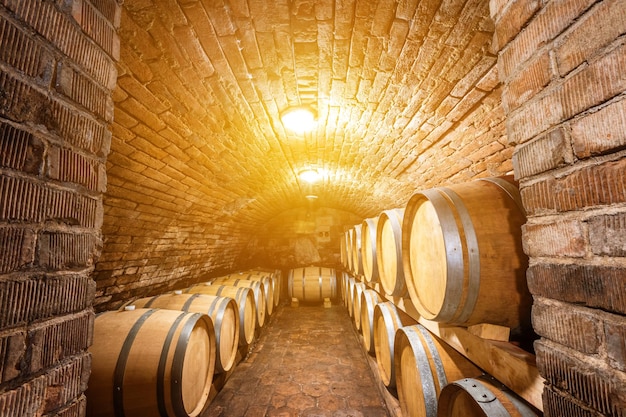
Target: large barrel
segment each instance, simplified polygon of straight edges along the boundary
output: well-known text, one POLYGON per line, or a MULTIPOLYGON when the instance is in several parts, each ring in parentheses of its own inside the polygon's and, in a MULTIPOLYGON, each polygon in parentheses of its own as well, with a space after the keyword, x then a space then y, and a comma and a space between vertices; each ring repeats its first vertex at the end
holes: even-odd
POLYGON ((353 226, 353 230, 351 246, 352 254, 352 270, 355 275, 363 275, 363 266, 361 254, 362 234, 362 224, 358 224, 353 226))
POLYGON ((352 254, 353 250, 352 246, 353 244, 354 228, 354 226, 348 229, 347 234, 346 245, 347 245, 346 249, 347 253, 347 264, 348 264, 347 268, 349 272, 353 275, 355 274, 353 264, 353 258, 352 254))
POLYGON ((288 285, 290 297, 295 298, 304 302, 317 302, 322 301, 326 298, 332 299, 337 297, 337 283, 335 270, 331 268, 317 267, 306 267, 304 268, 297 268, 290 270, 289 274, 288 285))
POLYGON ((481 323, 491 323, 510 327, 529 326, 531 298, 526 283, 527 257, 522 253, 521 228, 525 221, 517 187, 507 180, 500 178, 492 178, 441 188, 430 189, 414 194, 408 202, 404 216, 402 246, 403 261, 407 287, 412 301, 421 316, 430 320, 465 326, 481 323))
POLYGON ((266 297, 266 286, 265 282, 257 281, 252 281, 247 279, 243 279, 223 277, 219 277, 214 279, 211 281, 212 285, 227 285, 237 287, 243 287, 252 289, 254 298, 257 316, 257 327, 263 327, 265 323, 268 303, 266 297))
POLYGON ((217 348, 215 366, 216 373, 228 371, 234 366, 237 352, 240 325, 237 305, 233 298, 201 294, 182 294, 178 292, 165 294, 135 300, 131 303, 138 308, 158 308, 188 312, 203 313, 211 317, 215 333, 215 340, 217 348))
POLYGON ((370 283, 374 283, 378 281, 379 271, 378 273, 377 253, 376 238, 378 218, 371 218, 363 221, 361 229, 361 256, 363 268, 363 274, 366 282, 370 283))
POLYGON ((404 213, 404 209, 392 209, 383 211, 379 216, 376 232, 377 263, 379 274, 379 280, 385 294, 392 296, 402 296, 406 294, 405 277, 402 262, 402 225, 404 213))
POLYGON ((441 391, 438 404, 438 417, 537 417, 541 414, 518 397, 504 386, 489 376, 484 375, 477 378, 467 378, 450 383, 441 391))
POLYGON ((374 317, 374 308, 379 301, 379 297, 376 291, 370 289, 366 289, 361 293, 360 310, 361 317, 360 321, 364 347, 367 352, 371 354, 375 354, 374 343, 374 327, 373 323, 374 317))
POLYGON ((250 271, 245 271, 231 274, 216 279, 216 280, 231 279, 244 280, 260 282, 265 296, 266 311, 268 315, 271 315, 276 305, 274 298, 276 295, 276 282, 272 274, 265 271, 256 271, 252 270, 250 271))
POLYGON ((482 374, 481 370, 447 344, 428 332, 423 326, 418 324, 400 328, 396 333, 394 346, 395 356, 395 373, 398 396, 403 417, 437 417, 437 404, 439 393, 448 382, 468 377, 475 377, 482 374))
POLYGON ((340 235, 340 261, 343 267, 347 269, 348 267, 348 246, 347 242, 348 236, 348 232, 346 231, 340 235))
POLYGON ((197 284, 186 289, 185 292, 195 294, 207 294, 233 298, 237 304, 238 308, 240 324, 239 342, 239 346, 246 346, 252 343, 255 338, 255 329, 257 318, 255 303, 253 293, 250 288, 218 285, 212 285, 208 283, 197 284))
POLYGON ((381 380, 386 387, 390 388, 394 388, 396 383, 395 378, 394 346, 396 330, 404 325, 396 309, 395 305, 391 302, 384 302, 376 305, 374 309, 373 323, 374 347, 378 370, 381 380))
POLYGON ((353 312, 352 316, 353 320, 356 330, 360 331, 361 327, 361 295, 363 291, 368 287, 362 282, 356 282, 353 288, 352 297, 353 312))
POLYGON ((91 417, 109 417, 113 415, 129 417, 175 417, 198 416, 208 403, 215 362, 215 343, 214 330, 210 317, 204 314, 155 309, 137 309, 132 311, 111 311, 98 315, 94 325, 93 344, 89 349, 92 356, 91 374, 87 391, 87 415, 91 417))

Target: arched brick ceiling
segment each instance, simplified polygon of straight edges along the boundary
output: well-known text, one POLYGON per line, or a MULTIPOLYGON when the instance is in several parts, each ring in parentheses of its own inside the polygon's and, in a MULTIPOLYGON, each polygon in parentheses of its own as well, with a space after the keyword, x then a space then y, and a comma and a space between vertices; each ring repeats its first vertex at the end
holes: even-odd
MULTIPOLYGON (((351 212, 362 218, 374 216, 384 209, 401 206, 419 188, 511 171, 511 149, 507 147, 494 54, 490 50, 494 29, 485 0, 125 0, 120 22, 120 54, 118 85, 114 93, 115 119, 107 170, 109 183, 105 201, 103 266, 118 259, 132 242, 161 242, 168 249, 167 237, 200 246, 216 242, 223 246, 242 245, 263 224, 287 210, 306 205, 304 195, 312 191, 296 175, 303 168, 313 167, 324 173, 324 180, 314 186, 318 206, 351 212), (279 116, 288 107, 302 104, 314 107, 318 116, 317 130, 303 137, 287 131, 279 116), (142 228, 161 232, 142 233, 142 228)), ((180 243, 174 251, 177 256, 187 256, 180 243)), ((212 253, 206 263, 221 257, 212 253)), ((144 249, 143 256, 160 248, 144 249)))

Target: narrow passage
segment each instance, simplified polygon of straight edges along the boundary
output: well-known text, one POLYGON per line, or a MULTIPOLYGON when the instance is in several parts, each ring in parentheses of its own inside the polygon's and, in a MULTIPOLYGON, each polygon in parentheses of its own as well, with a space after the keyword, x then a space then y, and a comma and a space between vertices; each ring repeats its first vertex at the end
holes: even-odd
POLYGON ((299 417, 389 417, 388 413, 346 309, 341 305, 334 305, 330 308, 319 306, 305 306, 293 307, 281 305, 268 324, 261 330, 261 334, 248 357, 239 364, 223 388, 201 417, 262 417, 266 416, 299 417))

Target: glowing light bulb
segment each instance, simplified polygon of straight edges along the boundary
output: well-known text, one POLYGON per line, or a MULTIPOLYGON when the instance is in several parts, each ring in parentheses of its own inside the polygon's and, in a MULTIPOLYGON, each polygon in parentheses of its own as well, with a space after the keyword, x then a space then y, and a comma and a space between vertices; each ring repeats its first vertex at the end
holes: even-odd
POLYGON ((312 184, 313 183, 317 182, 320 178, 321 177, 318 171, 314 169, 305 169, 307 170, 300 171, 299 174, 299 178, 304 181, 312 184))
POLYGON ((282 114, 281 119, 285 128, 299 134, 302 134, 310 131, 314 129, 316 124, 315 116, 310 109, 303 107, 295 107, 290 109, 289 109, 282 114))

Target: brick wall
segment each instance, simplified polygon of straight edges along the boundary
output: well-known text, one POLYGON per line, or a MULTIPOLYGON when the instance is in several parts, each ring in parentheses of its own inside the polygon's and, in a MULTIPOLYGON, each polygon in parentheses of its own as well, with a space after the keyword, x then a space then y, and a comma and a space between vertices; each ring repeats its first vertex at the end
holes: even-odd
POLYGON ((116 77, 115 62, 120 52, 115 26, 119 23, 119 6, 115 0, 46 2, 35 0, 1 0, 0 5, 0 414, 4 416, 84 416, 85 400, 84 393, 90 370, 90 358, 86 351, 91 342, 95 285, 90 275, 102 249, 101 228, 103 220, 102 195, 106 186, 105 160, 109 150, 111 136, 107 127, 113 116, 111 93, 116 77))
POLYGON ((626 161, 625 157, 626 83, 626 3, 619 0, 555 0, 544 2, 529 0, 507 1, 491 0, 491 12, 496 24, 495 41, 500 51, 498 62, 499 74, 505 85, 502 102, 506 110, 508 139, 514 147, 513 163, 529 218, 523 232, 524 248, 530 259, 528 282, 535 299, 533 323, 541 338, 536 344, 538 366, 547 383, 544 393, 545 416, 626 416, 626 239, 626 161))

